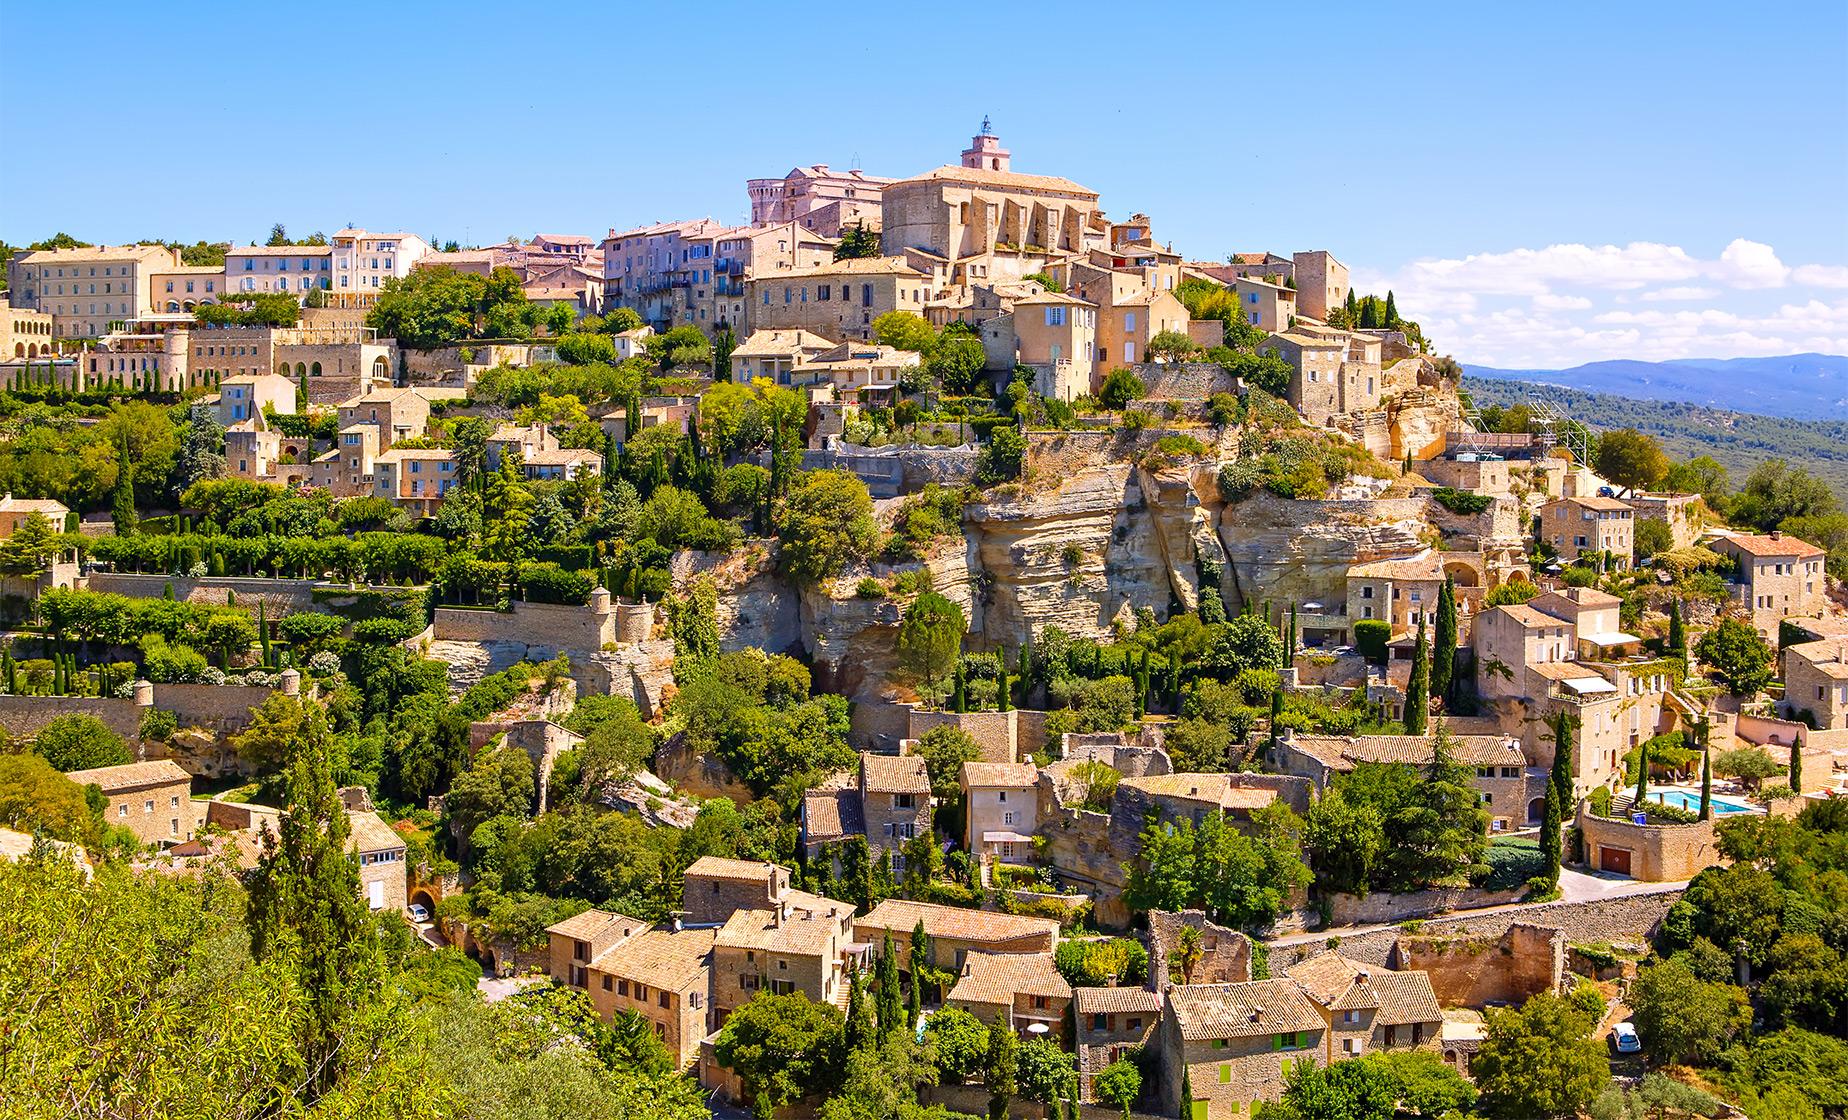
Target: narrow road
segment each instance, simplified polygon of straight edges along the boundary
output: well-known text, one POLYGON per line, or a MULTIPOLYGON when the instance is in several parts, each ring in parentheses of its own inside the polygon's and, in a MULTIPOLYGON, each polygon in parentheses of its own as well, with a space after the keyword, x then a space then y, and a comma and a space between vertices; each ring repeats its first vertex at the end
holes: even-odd
MULTIPOLYGON (((1562 897, 1557 902, 1581 902, 1637 896, 1678 891, 1686 888, 1686 882, 1656 883, 1562 869, 1560 882, 1562 897)), ((1267 939, 1266 944, 1274 947, 1291 946, 1324 941, 1331 937, 1348 937, 1398 927, 1401 922, 1385 922, 1375 924, 1334 927, 1267 939)), ((1518 902, 1431 915, 1429 920, 1468 918, 1537 909, 1551 904, 1518 902)))

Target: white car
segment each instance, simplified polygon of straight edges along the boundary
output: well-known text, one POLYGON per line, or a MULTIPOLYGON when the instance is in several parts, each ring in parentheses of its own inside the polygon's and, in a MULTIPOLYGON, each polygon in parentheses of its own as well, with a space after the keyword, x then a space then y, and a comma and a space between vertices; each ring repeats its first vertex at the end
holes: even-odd
POLYGON ((413 922, 420 923, 428 921, 430 916, 426 908, 420 904, 413 904, 408 907, 408 913, 413 922))
POLYGON ((1609 1036, 1610 1047, 1617 1054, 1635 1054, 1641 1052, 1642 1046, 1633 1024, 1629 1022, 1620 1022, 1614 1025, 1609 1036))

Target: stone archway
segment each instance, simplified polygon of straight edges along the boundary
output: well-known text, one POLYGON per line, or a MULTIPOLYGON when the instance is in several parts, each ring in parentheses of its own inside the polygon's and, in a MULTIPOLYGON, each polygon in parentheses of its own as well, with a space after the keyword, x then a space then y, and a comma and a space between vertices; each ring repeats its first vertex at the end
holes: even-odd
POLYGON ((1527 806, 1526 817, 1526 824, 1536 825, 1541 823, 1544 815, 1545 797, 1538 797, 1530 800, 1527 806))

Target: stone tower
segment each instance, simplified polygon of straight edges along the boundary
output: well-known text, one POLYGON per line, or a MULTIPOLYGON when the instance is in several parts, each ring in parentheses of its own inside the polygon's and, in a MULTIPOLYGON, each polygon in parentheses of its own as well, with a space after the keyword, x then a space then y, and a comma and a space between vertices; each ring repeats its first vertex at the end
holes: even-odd
POLYGON ((971 146, 961 154, 961 166, 966 168, 1005 171, 1010 170, 1010 153, 1001 147, 998 137, 993 133, 989 119, 985 115, 979 133, 972 138, 971 146))

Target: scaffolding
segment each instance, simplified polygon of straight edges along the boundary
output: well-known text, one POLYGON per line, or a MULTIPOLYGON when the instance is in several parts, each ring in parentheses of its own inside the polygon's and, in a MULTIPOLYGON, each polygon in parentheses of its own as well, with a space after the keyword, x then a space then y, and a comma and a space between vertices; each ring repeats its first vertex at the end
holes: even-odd
POLYGON ((1589 461, 1590 428, 1582 422, 1574 421, 1566 410, 1548 398, 1536 395, 1528 400, 1531 417, 1530 427, 1544 442, 1546 446, 1563 448, 1577 464, 1586 465, 1589 461))

